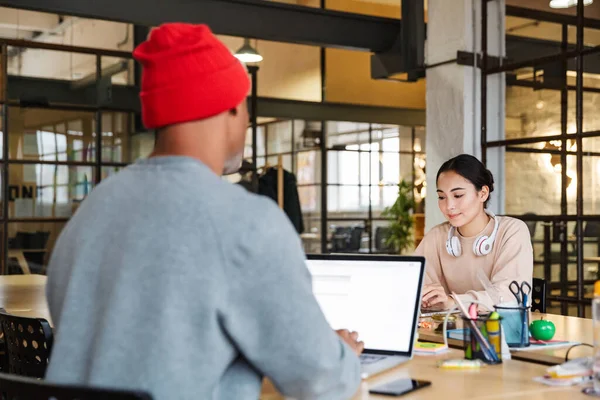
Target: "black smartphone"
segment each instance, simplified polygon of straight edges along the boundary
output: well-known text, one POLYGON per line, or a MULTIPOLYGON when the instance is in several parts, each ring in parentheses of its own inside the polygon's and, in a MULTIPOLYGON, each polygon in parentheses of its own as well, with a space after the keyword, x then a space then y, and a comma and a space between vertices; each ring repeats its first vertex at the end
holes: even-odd
POLYGON ((372 394, 376 394, 394 396, 400 396, 431 385, 431 382, 427 381, 416 380, 410 379, 401 379, 373 387, 368 391, 372 394))

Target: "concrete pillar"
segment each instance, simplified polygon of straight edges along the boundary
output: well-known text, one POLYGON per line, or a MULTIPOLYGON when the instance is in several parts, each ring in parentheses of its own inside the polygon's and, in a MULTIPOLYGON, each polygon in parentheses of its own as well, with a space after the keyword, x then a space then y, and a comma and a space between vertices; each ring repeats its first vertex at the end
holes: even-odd
MULTIPOLYGON (((458 51, 481 53, 481 31, 482 27, 481 12, 482 0, 428 0, 428 28, 426 48, 426 64, 433 67, 427 69, 426 81, 427 133, 426 138, 427 168, 426 231, 445 220, 437 205, 436 184, 436 174, 442 163, 452 157, 462 153, 472 154, 481 159, 481 77, 480 70, 471 66, 463 66, 452 63, 436 66, 434 65, 456 59, 458 51)), ((488 77, 487 116, 487 140, 500 140, 504 138, 505 92, 505 82, 504 73, 488 77)), ((504 23, 505 9, 504 0, 490 0, 488 4, 488 54, 492 56, 505 55, 504 23)), ((504 150, 492 149, 487 152, 487 166, 494 175, 496 183, 490 204, 490 209, 498 214, 504 211, 504 150)))

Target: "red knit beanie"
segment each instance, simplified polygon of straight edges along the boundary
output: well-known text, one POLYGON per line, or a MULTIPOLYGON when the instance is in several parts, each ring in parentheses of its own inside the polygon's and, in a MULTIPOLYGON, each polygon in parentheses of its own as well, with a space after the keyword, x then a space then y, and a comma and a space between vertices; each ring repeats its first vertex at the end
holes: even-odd
POLYGON ((248 95, 250 88, 250 81, 246 69, 224 44, 215 37, 208 26, 179 23, 169 23, 152 30, 148 39, 137 47, 133 53, 134 58, 142 64, 143 68, 140 97, 142 106, 142 116, 144 124, 148 129, 152 129, 189 121, 199 120, 222 113, 239 105, 248 95))

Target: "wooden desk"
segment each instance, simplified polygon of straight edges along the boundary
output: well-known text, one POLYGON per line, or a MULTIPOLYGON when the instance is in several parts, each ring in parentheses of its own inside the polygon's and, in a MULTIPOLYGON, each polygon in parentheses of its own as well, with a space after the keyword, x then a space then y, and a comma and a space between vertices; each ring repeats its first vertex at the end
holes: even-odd
MULTIPOLYGON (((556 331, 555 338, 563 340, 576 341, 583 343, 593 344, 593 339, 592 320, 588 319, 548 314, 532 313, 532 320, 536 320, 542 317, 554 323, 556 327, 556 331)), ((542 349, 533 351, 510 351, 514 359, 551 365, 563 363, 569 347, 562 347, 546 350, 542 349)), ((439 342, 443 342, 443 337, 441 333, 436 333, 430 330, 419 329, 419 339, 423 341, 439 342)), ((579 347, 572 350, 569 355, 569 359, 584 356, 591 355, 591 348, 579 347)), ((452 347, 462 347, 462 341, 449 339, 448 343, 452 347)))
MULTIPOLYGON (((478 371, 451 371, 437 369, 436 362, 441 359, 463 358, 463 351, 453 350, 436 357, 417 356, 411 361, 387 372, 364 381, 354 399, 390 399, 384 396, 372 396, 368 394, 369 387, 402 378, 412 378, 433 381, 432 387, 420 390, 407 397, 411 399, 438 400, 461 399, 485 399, 562 400, 566 398, 572 400, 589 398, 580 393, 582 387, 566 388, 549 387, 532 381, 533 377, 544 375, 547 366, 515 360, 508 360, 499 366, 488 366, 478 371)), ((45 295, 46 277, 41 275, 0 276, 0 307, 4 307, 8 312, 18 315, 45 318, 51 323, 45 295)), ((557 328, 557 337, 591 343, 593 334, 591 320, 553 315, 545 315, 546 319, 553 321, 557 328)), ((538 362, 560 363, 564 358, 567 348, 545 350, 530 352, 515 352, 512 357, 538 362)), ((266 382, 261 400, 284 399, 266 382)), ((430 331, 419 330, 421 340, 440 341, 443 337, 430 331)), ((572 353, 574 357, 589 353, 590 349, 581 349, 581 355, 575 349, 572 353)), ((533 313, 533 319, 539 319, 542 315, 533 313)))
POLYGON ((8 312, 12 314, 26 317, 45 318, 52 325, 48 308, 45 291, 47 278, 42 275, 28 274, 30 275, 0 275, 0 307, 4 308, 8 312))
MULTIPOLYGON (((532 378, 545 374, 546 366, 509 359, 499 366, 487 366, 478 371, 463 371, 441 370, 435 365, 440 359, 463 358, 463 351, 452 350, 439 356, 417 356, 409 362, 396 368, 362 382, 358 393, 354 396, 354 400, 375 399, 390 399, 384 396, 373 396, 369 394, 369 387, 403 378, 422 379, 432 381, 432 386, 418 391, 405 398, 410 399, 437 400, 464 399, 489 400, 496 399, 548 400, 562 400, 566 398, 570 400, 589 399, 581 393, 581 387, 565 388, 550 387, 534 382, 532 378)), ((46 318, 51 323, 45 296, 46 277, 39 275, 14 275, 12 276, 0 276, 0 306, 17 315, 46 318)), ((557 337, 590 342, 592 337, 591 320, 553 315, 548 315, 547 319, 551 320, 557 325, 557 337)), ((284 399, 267 381, 263 387, 262 400, 284 399)), ((526 355, 545 354, 556 359, 564 358, 565 348, 540 352, 520 352, 526 355)), ((442 335, 432 335, 439 340, 442 335)), ((534 314, 534 318, 540 318, 539 314, 534 314)))
MULTIPOLYGON (((428 380, 432 382, 432 386, 415 392, 403 398, 425 400, 474 399, 484 400, 499 399, 557 400, 590 399, 581 393, 581 387, 565 388, 548 386, 532 381, 533 378, 544 374, 547 367, 535 364, 512 360, 505 361, 502 365, 492 366, 487 366, 478 371, 442 370, 436 367, 437 360, 456 358, 462 358, 464 352, 455 350, 438 356, 417 356, 409 362, 387 372, 363 381, 358 392, 353 398, 354 400, 391 399, 387 396, 369 395, 369 387, 403 378, 428 380)), ((267 381, 263 387, 262 400, 276 400, 285 398, 276 392, 267 381)))

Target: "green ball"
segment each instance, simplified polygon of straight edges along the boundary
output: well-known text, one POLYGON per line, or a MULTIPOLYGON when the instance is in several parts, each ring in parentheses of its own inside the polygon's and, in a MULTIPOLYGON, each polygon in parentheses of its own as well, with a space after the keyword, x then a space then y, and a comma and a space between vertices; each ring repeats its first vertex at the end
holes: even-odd
POLYGON ((550 340, 554 337, 556 329, 554 324, 550 321, 546 320, 536 320, 531 323, 529 328, 533 338, 537 340, 546 341, 550 340))

